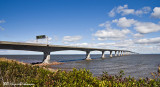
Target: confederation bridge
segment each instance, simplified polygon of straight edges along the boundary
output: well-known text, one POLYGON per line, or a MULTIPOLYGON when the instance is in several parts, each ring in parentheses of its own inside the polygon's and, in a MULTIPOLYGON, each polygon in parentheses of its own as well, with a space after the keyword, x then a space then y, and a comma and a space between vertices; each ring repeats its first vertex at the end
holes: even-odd
POLYGON ((112 54, 114 50, 115 56, 121 56, 130 54, 134 54, 134 52, 129 51, 125 50, 121 50, 107 49, 94 48, 80 47, 67 46, 53 45, 42 44, 32 43, 28 43, 16 42, 0 41, 0 49, 5 49, 16 50, 20 50, 33 51, 42 52, 44 53, 44 57, 42 62, 45 63, 49 63, 50 59, 50 53, 56 51, 68 50, 72 50, 85 51, 86 53, 86 58, 84 59, 89 60, 91 60, 90 53, 92 51, 101 51, 102 53, 102 54, 101 58, 105 58, 105 51, 109 51, 110 53, 110 57, 112 57, 112 54))

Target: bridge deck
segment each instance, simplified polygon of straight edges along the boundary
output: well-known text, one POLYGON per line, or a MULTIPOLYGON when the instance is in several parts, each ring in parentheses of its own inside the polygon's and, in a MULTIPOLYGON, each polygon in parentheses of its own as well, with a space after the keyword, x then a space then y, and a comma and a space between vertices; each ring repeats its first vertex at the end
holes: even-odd
POLYGON ((0 49, 5 49, 18 50, 22 50, 35 51, 44 52, 48 51, 50 52, 54 51, 69 50, 73 50, 88 51, 118 51, 131 52, 126 50, 121 50, 107 49, 94 48, 82 47, 67 46, 55 45, 38 44, 36 43, 30 43, 16 42, 1 41, 0 42, 0 49))

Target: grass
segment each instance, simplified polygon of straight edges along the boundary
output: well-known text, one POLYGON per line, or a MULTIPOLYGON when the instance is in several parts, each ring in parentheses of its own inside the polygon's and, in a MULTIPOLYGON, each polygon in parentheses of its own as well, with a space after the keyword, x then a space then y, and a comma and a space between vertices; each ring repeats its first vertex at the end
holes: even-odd
POLYGON ((79 70, 74 68, 73 70, 68 72, 60 70, 56 71, 58 72, 53 72, 42 67, 29 65, 30 64, 26 64, 12 60, 9 60, 2 58, 0 60, 0 87, 3 87, 3 82, 18 83, 22 82, 20 83, 35 84, 32 86, 39 87, 159 87, 160 85, 160 66, 157 73, 152 73, 153 77, 154 78, 146 78, 136 79, 133 77, 123 77, 124 73, 123 71, 120 71, 118 75, 113 76, 108 74, 107 72, 103 72, 103 74, 99 77, 93 77, 92 73, 88 70, 84 69, 79 69, 79 70))

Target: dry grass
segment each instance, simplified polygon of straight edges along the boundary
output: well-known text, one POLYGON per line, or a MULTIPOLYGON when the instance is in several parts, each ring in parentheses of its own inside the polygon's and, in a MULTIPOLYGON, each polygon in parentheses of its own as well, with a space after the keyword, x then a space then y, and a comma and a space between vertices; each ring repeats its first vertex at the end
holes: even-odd
POLYGON ((51 62, 53 63, 46 64, 46 63, 34 64, 34 66, 47 66, 54 65, 65 64, 61 62, 51 62))
POLYGON ((48 70, 52 72, 57 72, 58 70, 59 69, 54 69, 46 67, 46 66, 55 65, 62 64, 64 63, 57 62, 53 62, 49 64, 42 64, 44 63, 38 64, 31 65, 33 64, 31 64, 18 61, 17 60, 9 59, 2 57, 4 58, 0 58, 0 61, 7 61, 5 62, 11 63, 15 62, 19 64, 28 65, 35 66, 39 66, 43 68, 44 69, 48 70))
POLYGON ((21 64, 26 65, 27 63, 17 61, 12 59, 8 59, 3 57, 4 58, 0 58, 0 61, 6 61, 10 63, 15 62, 19 64, 21 64))

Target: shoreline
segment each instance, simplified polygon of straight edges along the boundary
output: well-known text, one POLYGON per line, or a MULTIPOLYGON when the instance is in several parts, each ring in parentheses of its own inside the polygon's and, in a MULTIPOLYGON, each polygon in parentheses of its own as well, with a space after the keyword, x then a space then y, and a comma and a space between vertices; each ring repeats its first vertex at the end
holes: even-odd
POLYGON ((0 83, 0 87, 4 85, 3 81, 4 82, 10 82, 14 84, 23 82, 24 83, 33 84, 36 86, 51 86, 55 87, 62 86, 70 87, 70 86, 74 87, 81 86, 79 85, 86 87, 90 86, 93 87, 118 87, 116 86, 123 87, 121 86, 128 87, 158 87, 158 86, 160 83, 160 66, 157 73, 155 72, 152 73, 153 78, 141 78, 137 79, 133 77, 127 77, 123 75, 125 75, 123 70, 120 71, 119 74, 115 75, 110 75, 106 72, 103 72, 103 73, 100 77, 94 76, 93 75, 90 71, 90 70, 83 69, 79 69, 73 68, 73 70, 68 72, 64 70, 56 70, 42 66, 35 66, 31 64, 21 62, 11 59, 4 58, 0 58, 0 66, 1 64, 0 71, 1 76, 3 79, 0 83), (1 71, 2 69, 2 73, 1 71))
POLYGON ((18 61, 13 59, 9 59, 4 57, 0 57, 0 61, 6 61, 10 63, 13 62, 15 62, 19 64, 25 65, 38 66, 43 68, 52 72, 57 72, 58 70, 59 69, 55 69, 46 67, 47 66, 54 65, 65 64, 61 62, 53 62, 48 64, 42 63, 33 63, 35 64, 31 63, 26 63, 18 61))

